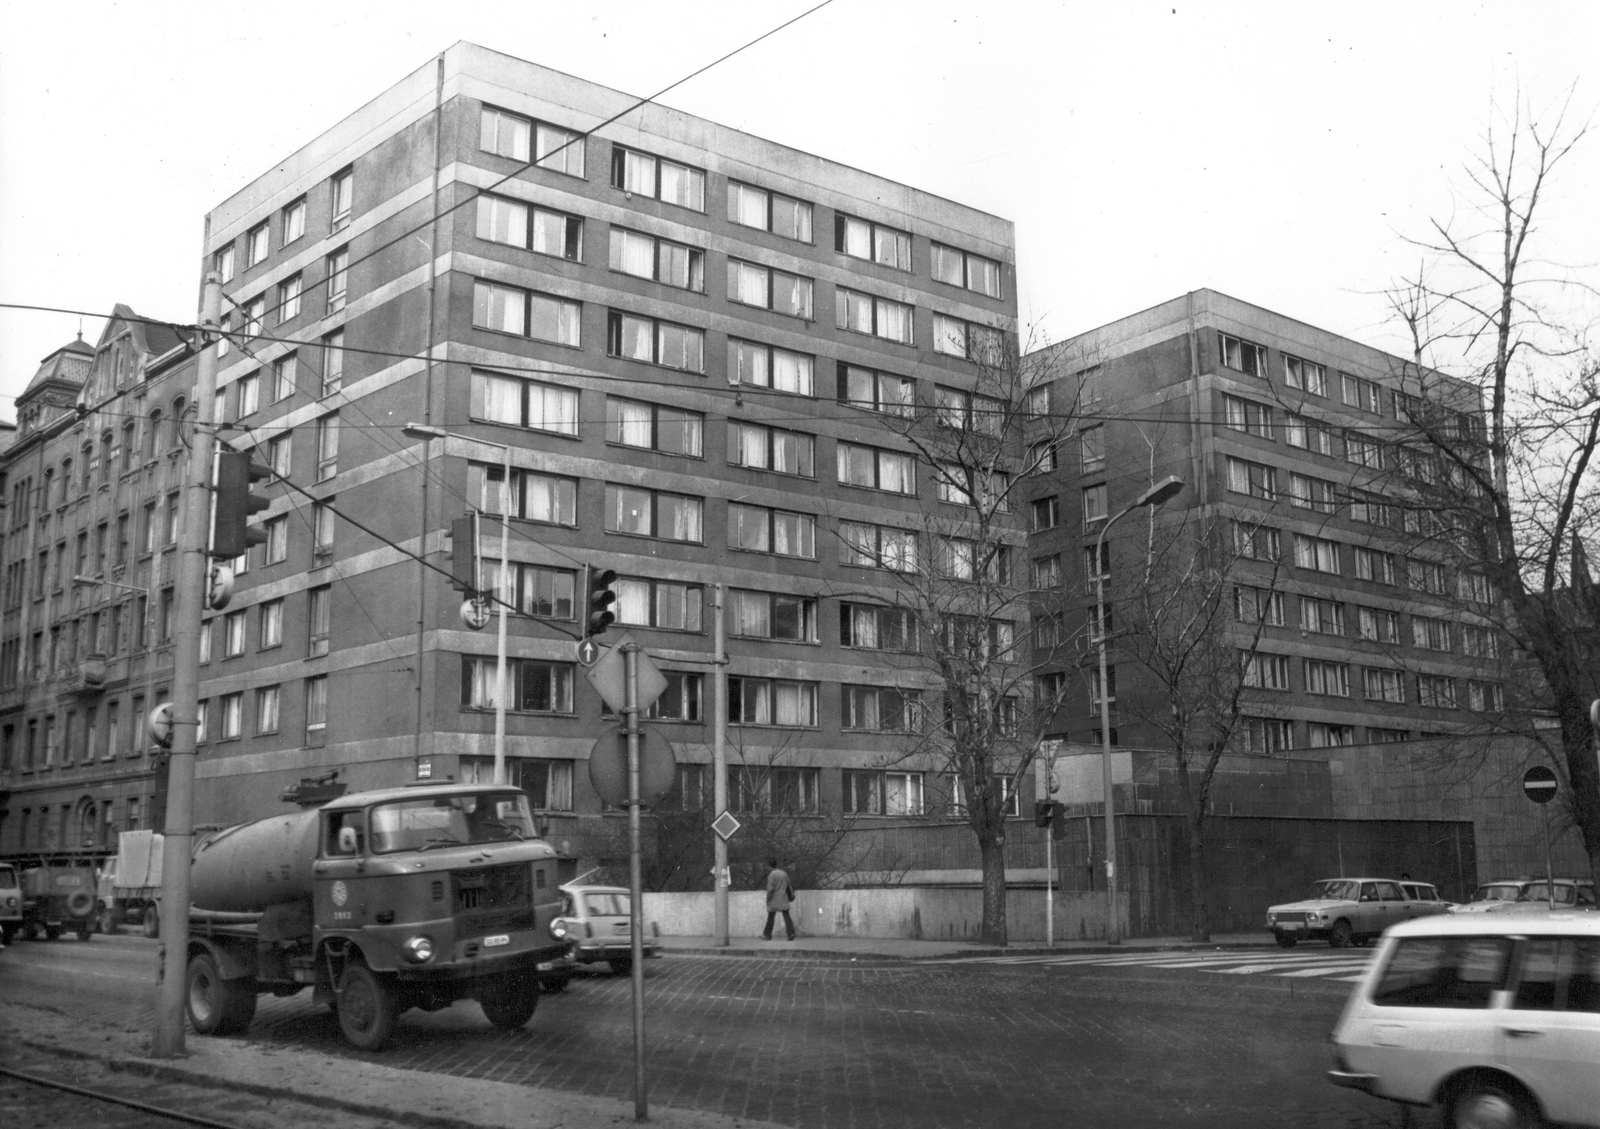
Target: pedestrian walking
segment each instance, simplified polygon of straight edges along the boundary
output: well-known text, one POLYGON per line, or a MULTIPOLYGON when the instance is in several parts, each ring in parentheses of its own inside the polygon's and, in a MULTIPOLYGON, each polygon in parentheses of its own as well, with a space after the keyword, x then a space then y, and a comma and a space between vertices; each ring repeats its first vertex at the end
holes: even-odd
POLYGON ((794 892, 786 872, 779 867, 776 858, 768 859, 769 872, 765 882, 767 916, 763 936, 765 940, 771 941, 775 917, 782 914, 787 933, 787 940, 795 940, 796 931, 790 912, 794 897, 794 892))

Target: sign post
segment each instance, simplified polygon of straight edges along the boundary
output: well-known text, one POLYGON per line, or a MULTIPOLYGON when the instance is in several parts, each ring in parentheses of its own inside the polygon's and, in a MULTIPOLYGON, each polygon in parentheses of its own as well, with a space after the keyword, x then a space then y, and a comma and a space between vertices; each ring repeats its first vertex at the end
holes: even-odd
POLYGON ((1529 799, 1540 806, 1543 816, 1548 906, 1553 911, 1555 907, 1548 806, 1558 791, 1558 780, 1553 770, 1547 766, 1535 765, 1527 770, 1523 779, 1523 788, 1529 799))

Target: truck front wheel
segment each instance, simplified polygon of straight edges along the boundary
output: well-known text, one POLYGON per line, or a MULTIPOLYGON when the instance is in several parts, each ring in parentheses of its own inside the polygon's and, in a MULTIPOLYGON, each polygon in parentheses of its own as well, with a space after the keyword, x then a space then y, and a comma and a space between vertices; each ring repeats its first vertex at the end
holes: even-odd
POLYGON ((511 972, 501 977, 493 987, 479 995, 479 1002, 486 1018, 495 1027, 504 1030, 520 1029, 533 1015, 537 1006, 540 988, 537 976, 511 972))
POLYGON ((367 1051, 379 1050, 391 1037, 398 1011, 394 991, 387 982, 353 958, 347 965, 340 979, 336 1010, 341 1028, 347 1040, 356 1048, 367 1051))
POLYGON ((188 965, 186 1001, 190 1023, 197 1033, 222 1035, 245 1031, 253 1017, 256 1003, 253 979, 226 980, 222 978, 215 960, 208 952, 195 954, 188 965))

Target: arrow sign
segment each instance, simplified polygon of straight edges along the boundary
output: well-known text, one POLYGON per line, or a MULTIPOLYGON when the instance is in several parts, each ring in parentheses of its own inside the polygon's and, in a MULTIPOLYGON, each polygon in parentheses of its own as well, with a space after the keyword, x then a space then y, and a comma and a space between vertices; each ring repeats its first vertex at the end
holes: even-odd
POLYGON ((1528 798, 1538 804, 1548 803, 1558 792, 1558 782, 1554 771, 1546 766, 1538 765, 1528 769, 1523 778, 1523 789, 1528 798))

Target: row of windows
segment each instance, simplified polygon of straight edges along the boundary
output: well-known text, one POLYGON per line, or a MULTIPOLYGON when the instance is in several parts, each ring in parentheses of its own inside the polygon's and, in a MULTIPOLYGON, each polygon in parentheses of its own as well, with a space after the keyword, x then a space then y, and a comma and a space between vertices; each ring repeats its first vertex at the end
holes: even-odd
MULTIPOLYGON (((586 177, 585 138, 573 131, 486 105, 481 116, 480 149, 578 178, 586 177)), ((612 144, 610 184, 620 190, 702 213, 706 211, 707 171, 635 148, 612 144)), ((728 182, 727 217, 730 222, 807 244, 813 243, 814 206, 808 201, 732 179, 728 182)), ((912 271, 912 237, 909 232, 842 213, 835 213, 834 249, 842 254, 906 272, 912 271)), ((938 281, 996 298, 1001 296, 1000 262, 936 242, 931 242, 931 276, 938 281)))
MULTIPOLYGON (((1247 752, 1262 754, 1280 753, 1297 748, 1296 733, 1299 723, 1290 719, 1247 716, 1241 719, 1241 743, 1247 752)), ((1307 721, 1305 725, 1305 747, 1316 748, 1350 746, 1357 744, 1357 727, 1349 724, 1307 721)), ((1365 743, 1373 744, 1403 742, 1413 739, 1414 732, 1404 728, 1365 726, 1365 743)), ((1422 733, 1426 737, 1434 734, 1422 733)))
MULTIPOLYGON (((807 728, 819 727, 819 701, 822 684, 816 681, 728 676, 727 720, 733 724, 807 728)), ((842 731, 912 733, 923 725, 923 699, 919 691, 895 687, 840 683, 837 719, 842 731)), ((574 713, 575 664, 527 659, 508 659, 506 709, 522 713, 570 715, 574 713)), ((664 671, 668 686, 646 714, 656 720, 704 722, 704 674, 664 671)), ((461 672, 461 707, 490 710, 496 708, 499 680, 496 659, 463 656, 461 672)), ((1016 703, 1008 698, 1002 705, 1002 717, 1014 728, 1016 703)))
MULTIPOLYGON (((304 237, 308 227, 308 196, 301 196, 282 207, 274 217, 263 220, 248 229, 241 241, 233 241, 213 252, 212 265, 224 284, 233 280, 238 272, 242 250, 243 267, 248 270, 266 261, 272 250, 273 227, 276 227, 277 245, 280 251, 304 237)), ((325 196, 329 233, 338 232, 348 225, 352 214, 354 194, 353 168, 347 167, 330 176, 325 196)))
MULTIPOLYGON (((1402 422, 1416 422, 1424 412, 1424 403, 1419 397, 1397 390, 1387 390, 1374 381, 1343 372, 1330 373, 1326 365, 1281 352, 1283 380, 1286 386, 1308 395, 1331 400, 1336 394, 1343 405, 1376 416, 1388 415, 1402 422)), ((1268 349, 1264 346, 1220 331, 1217 336, 1218 360, 1224 367, 1263 379, 1269 379, 1268 349)), ((1449 435, 1483 439, 1482 418, 1468 413, 1450 412, 1442 430, 1449 435)))
POLYGON ((31 518, 35 502, 41 510, 67 505, 74 497, 87 497, 96 487, 109 485, 113 474, 133 472, 169 450, 182 450, 186 442, 180 430, 185 420, 186 400, 180 396, 172 403, 170 416, 164 416, 160 408, 153 408, 146 417, 146 426, 141 436, 136 418, 128 420, 118 432, 108 429, 101 434, 98 448, 92 439, 82 444, 80 459, 76 462, 70 457, 44 470, 36 497, 32 476, 21 478, 12 484, 10 509, 12 530, 20 528, 31 518))
MULTIPOLYGON (((1463 601, 1480 604, 1492 604, 1498 600, 1498 591, 1483 574, 1464 569, 1455 571, 1453 586, 1450 572, 1443 563, 1360 546, 1342 546, 1338 541, 1295 532, 1293 544, 1293 563, 1296 567, 1327 574, 1342 575, 1341 548, 1351 549, 1354 578, 1390 586, 1403 585, 1410 590, 1437 596, 1453 595, 1463 601)), ((1241 557, 1274 562, 1282 559, 1281 531, 1271 527, 1235 521, 1233 525, 1234 549, 1241 557)))
MULTIPOLYGON (((1301 595, 1298 599, 1298 627, 1302 632, 1335 636, 1351 636, 1366 641, 1397 645, 1402 641, 1400 612, 1386 609, 1356 606, 1353 634, 1345 601, 1301 595)), ((1413 647, 1451 653, 1458 638, 1467 657, 1497 659, 1502 649, 1499 634, 1492 628, 1414 614, 1410 614, 1410 641, 1413 647)), ((1286 627, 1284 592, 1241 585, 1233 589, 1234 617, 1238 622, 1276 627, 1286 627)))
MULTIPOLYGON (((23 725, 7 724, 0 728, 0 773, 16 768, 25 771, 46 770, 119 757, 141 757, 153 747, 145 725, 146 697, 140 692, 126 701, 114 697, 102 704, 29 719, 23 725)), ((158 688, 154 700, 162 700, 168 691, 158 688)))
MULTIPOLYGON (((282 733, 282 713, 286 692, 284 684, 274 684, 247 691, 238 691, 199 701, 197 744, 203 745, 210 742, 236 740, 246 736, 246 709, 250 710, 248 723, 250 735, 261 736, 282 733)), ((300 693, 303 746, 320 747, 326 743, 328 676, 316 675, 301 680, 300 693)))
MULTIPOLYGON (((1363 697, 1369 701, 1406 704, 1408 680, 1414 691, 1413 702, 1418 706, 1453 709, 1461 705, 1478 712, 1501 712, 1504 708, 1503 686, 1495 682, 1419 673, 1408 677, 1404 671, 1375 667, 1360 668, 1363 697), (1457 688, 1464 681, 1467 693, 1458 701, 1457 688)), ((1348 698, 1352 696, 1351 665, 1340 661, 1303 658, 1300 662, 1303 691, 1311 695, 1348 698)), ((1240 652, 1245 685, 1256 690, 1290 691, 1291 656, 1253 652, 1240 652)))
MULTIPOLYGON (((582 303, 559 296, 479 279, 474 284, 473 326, 574 349, 582 347, 582 303)), ((705 329, 611 309, 607 316, 607 355, 697 373, 705 372, 705 329)), ((809 320, 813 317, 813 282, 808 278, 731 259, 729 265, 729 300, 809 320)), ((905 344, 914 344, 914 306, 840 287, 836 292, 836 327, 905 344)), ((980 362, 994 362, 1001 354, 1003 338, 1000 329, 934 313, 932 346, 937 353, 980 362)), ((631 260, 644 276, 700 290, 703 284, 698 251, 687 257, 671 253, 665 241, 647 239, 631 260)), ((730 338, 729 374, 737 374, 740 382, 770 386, 765 380, 745 379, 745 368, 733 350, 738 341, 730 338)))

